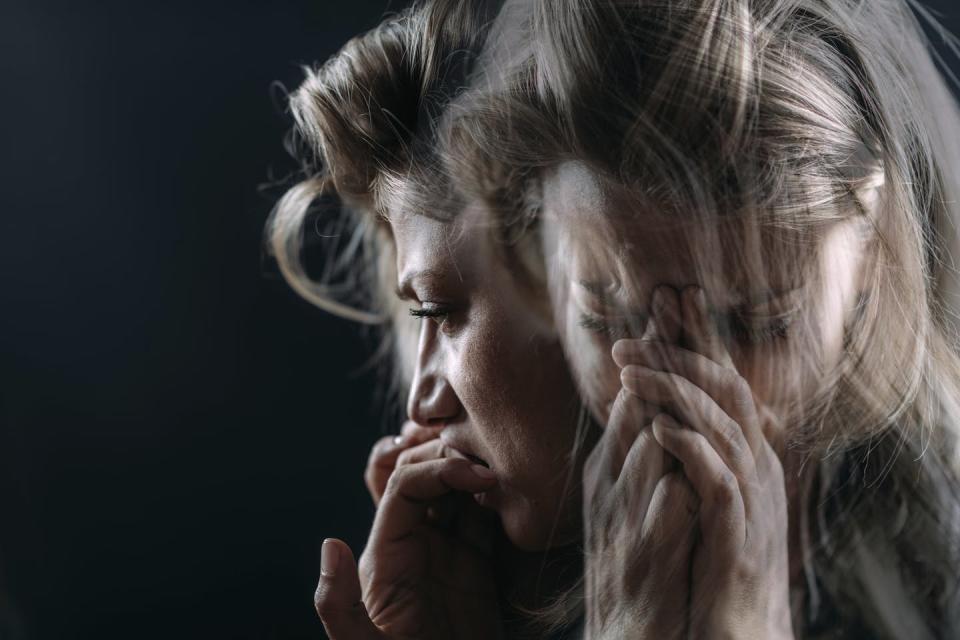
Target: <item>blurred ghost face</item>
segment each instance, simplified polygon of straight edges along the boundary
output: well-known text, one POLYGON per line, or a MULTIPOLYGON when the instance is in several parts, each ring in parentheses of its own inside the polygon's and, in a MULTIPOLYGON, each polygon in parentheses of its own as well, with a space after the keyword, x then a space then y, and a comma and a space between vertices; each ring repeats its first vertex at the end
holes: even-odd
POLYGON ((398 289, 400 296, 411 303, 411 313, 421 319, 414 377, 408 403, 409 418, 422 425, 442 426, 440 437, 449 455, 466 457, 490 468, 496 476, 498 486, 475 499, 498 514, 508 537, 520 548, 532 550, 571 541, 580 535, 578 493, 566 490, 580 403, 542 290, 540 306, 531 302, 536 297, 506 265, 481 205, 463 210, 452 222, 443 222, 415 213, 396 212, 389 218, 397 249, 398 289))
POLYGON ((664 285, 679 291, 692 284, 703 288, 710 312, 741 375, 751 384, 756 400, 768 408, 782 425, 823 387, 825 377, 834 369, 843 350, 845 325, 857 304, 862 242, 852 222, 834 222, 812 233, 765 230, 744 215, 697 222, 685 221, 639 204, 624 187, 606 181, 581 164, 569 162, 554 170, 544 181, 543 233, 554 311, 576 379, 595 418, 604 424, 620 387, 619 369, 611 357, 612 344, 621 338, 641 338, 649 316, 653 289, 664 285))

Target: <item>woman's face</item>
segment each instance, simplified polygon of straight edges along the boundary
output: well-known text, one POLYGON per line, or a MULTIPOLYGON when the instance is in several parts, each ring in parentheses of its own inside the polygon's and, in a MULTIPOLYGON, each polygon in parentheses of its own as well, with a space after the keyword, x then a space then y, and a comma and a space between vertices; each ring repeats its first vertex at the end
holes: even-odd
POLYGON ((815 237, 783 232, 766 232, 735 216, 710 225, 679 222, 674 218, 638 207, 624 188, 601 179, 583 165, 571 162, 561 166, 545 179, 543 233, 555 313, 573 371, 595 418, 605 424, 620 387, 619 369, 611 357, 612 344, 621 338, 641 338, 654 289, 664 285, 678 292, 690 285, 700 286, 740 374, 750 383, 756 398, 781 425, 820 389, 843 350, 844 326, 856 304, 862 249, 851 222, 833 223, 815 237))
POLYGON ((408 403, 409 418, 422 425, 443 425, 440 437, 450 455, 464 456, 488 466, 497 477, 497 488, 475 497, 480 504, 499 513, 506 534, 514 544, 529 551, 570 541, 579 535, 578 493, 566 490, 580 404, 548 310, 531 303, 531 297, 498 256, 481 206, 468 207, 452 222, 442 222, 414 213, 392 215, 390 222, 397 249, 398 291, 421 321, 415 371, 408 403))

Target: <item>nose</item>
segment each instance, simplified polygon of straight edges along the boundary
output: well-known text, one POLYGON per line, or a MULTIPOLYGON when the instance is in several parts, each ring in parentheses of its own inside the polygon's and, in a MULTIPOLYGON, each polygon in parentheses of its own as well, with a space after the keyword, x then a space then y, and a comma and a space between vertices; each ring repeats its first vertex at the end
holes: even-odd
POLYGON ((439 426, 452 421, 459 416, 462 409, 460 401, 445 371, 446 364, 432 333, 434 322, 425 321, 421 330, 415 370, 408 399, 407 410, 410 419, 421 426, 439 426))

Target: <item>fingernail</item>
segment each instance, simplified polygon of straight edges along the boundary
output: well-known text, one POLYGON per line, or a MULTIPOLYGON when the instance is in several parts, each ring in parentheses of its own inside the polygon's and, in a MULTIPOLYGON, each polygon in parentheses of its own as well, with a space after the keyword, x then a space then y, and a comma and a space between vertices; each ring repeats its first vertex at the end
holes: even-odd
POLYGON ((332 577, 336 575, 336 571, 339 559, 339 552, 333 544, 331 540, 328 539, 323 542, 321 550, 321 574, 328 577, 332 577))
POLYGON ((475 475, 485 480, 491 480, 495 478, 495 474, 488 468, 482 465, 474 464, 471 468, 475 475))
POLYGON ((398 446, 402 444, 404 437, 405 436, 399 435, 398 435, 393 438, 393 445, 398 446))

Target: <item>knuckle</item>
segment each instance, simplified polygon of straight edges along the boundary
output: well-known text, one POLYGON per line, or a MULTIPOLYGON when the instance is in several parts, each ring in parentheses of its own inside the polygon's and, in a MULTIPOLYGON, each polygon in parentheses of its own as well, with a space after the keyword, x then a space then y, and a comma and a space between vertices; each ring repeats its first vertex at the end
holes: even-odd
POLYGON ((327 580, 321 580, 314 594, 314 606, 318 616, 322 619, 326 619, 332 617, 337 610, 337 606, 331 592, 331 586, 327 580))
POLYGON ((738 490, 738 485, 737 480, 733 473, 726 469, 715 474, 714 481, 714 500, 721 505, 729 505, 733 503, 736 497, 738 490))
POLYGON ((393 441, 392 437, 388 436, 376 441, 371 449, 368 459, 368 465, 371 466, 375 465, 382 458, 386 457, 393 441))
POLYGON ((701 460, 708 457, 710 453, 710 445, 706 438, 701 434, 696 432, 692 432, 692 437, 689 444, 692 456, 701 460))
POLYGON ((631 404, 638 398, 622 387, 618 393, 612 405, 608 421, 607 430, 608 434, 615 434, 625 427, 628 422, 631 404))
POLYGON ((390 476, 387 482, 385 493, 393 494, 399 491, 410 483, 412 476, 411 471, 411 465, 407 465, 397 467, 390 476))
POLYGON ((733 406, 738 413, 753 420, 756 415, 756 406, 753 391, 748 382, 738 373, 730 369, 726 375, 730 378, 728 386, 730 396, 733 406))
POLYGON ((715 429, 721 445, 728 453, 738 458, 743 454, 743 435, 740 425, 731 419, 725 418, 719 421, 715 429))
POLYGON ((399 467, 405 466, 411 464, 414 460, 414 449, 407 449, 400 454, 397 459, 396 466, 399 467))
POLYGON ((721 373, 720 383, 724 388, 732 397, 738 405, 748 400, 752 401, 752 390, 747 382, 736 370, 728 369, 723 369, 721 373))

